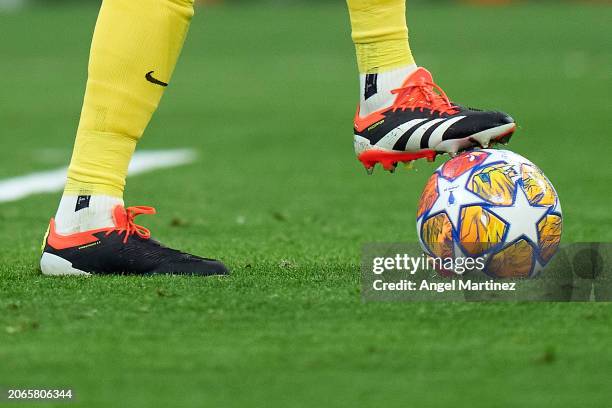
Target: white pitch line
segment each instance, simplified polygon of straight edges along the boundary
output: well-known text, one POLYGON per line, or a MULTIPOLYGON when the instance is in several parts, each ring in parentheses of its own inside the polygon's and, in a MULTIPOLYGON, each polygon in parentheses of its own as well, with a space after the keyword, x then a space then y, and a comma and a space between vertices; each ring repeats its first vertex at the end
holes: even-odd
MULTIPOLYGON (((48 193, 59 191, 63 188, 66 180, 67 167, 47 171, 31 173, 26 175, 0 180, 0 203, 5 202, 17 201, 33 194, 48 193)), ((190 163, 194 161, 196 157, 195 151, 188 149, 176 149, 172 150, 142 151, 135 153, 130 163, 128 173, 130 175, 137 175, 157 169, 177 166, 190 163)))

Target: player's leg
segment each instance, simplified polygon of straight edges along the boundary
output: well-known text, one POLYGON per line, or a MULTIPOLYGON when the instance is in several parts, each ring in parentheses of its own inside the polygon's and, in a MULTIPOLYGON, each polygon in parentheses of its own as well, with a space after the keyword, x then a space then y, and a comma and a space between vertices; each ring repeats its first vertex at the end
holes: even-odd
POLYGON ((398 161, 408 162, 420 158, 433 159, 438 152, 447 152, 453 154, 461 150, 507 141, 516 128, 512 118, 503 112, 474 110, 451 102, 441 88, 434 83, 431 74, 426 70, 416 66, 409 44, 405 13, 405 0, 347 0, 360 75, 360 101, 354 121, 355 149, 359 159, 370 173, 376 163, 382 163, 385 169, 393 171, 398 161))
POLYGON ((67 182, 55 219, 51 220, 49 230, 44 244, 41 268, 44 274, 113 273, 158 273, 221 274, 227 272, 224 266, 219 262, 184 254, 164 247, 150 238, 148 230, 135 224, 135 215, 154 213, 149 207, 124 207, 123 192, 129 163, 135 148, 159 102, 172 74, 184 41, 193 12, 193 0, 103 0, 91 45, 87 86, 67 182))

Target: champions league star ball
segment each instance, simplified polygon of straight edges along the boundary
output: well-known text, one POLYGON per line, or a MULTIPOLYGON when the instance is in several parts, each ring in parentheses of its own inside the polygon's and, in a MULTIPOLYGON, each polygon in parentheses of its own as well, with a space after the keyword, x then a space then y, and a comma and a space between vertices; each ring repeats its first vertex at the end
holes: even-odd
POLYGON ((503 150, 485 149, 462 153, 439 167, 429 179, 420 199, 417 211, 417 231, 421 245, 427 255, 440 258, 483 258, 485 265, 483 272, 495 278, 533 277, 552 259, 559 246, 562 230, 562 212, 557 194, 552 184, 538 167, 518 154, 503 150))

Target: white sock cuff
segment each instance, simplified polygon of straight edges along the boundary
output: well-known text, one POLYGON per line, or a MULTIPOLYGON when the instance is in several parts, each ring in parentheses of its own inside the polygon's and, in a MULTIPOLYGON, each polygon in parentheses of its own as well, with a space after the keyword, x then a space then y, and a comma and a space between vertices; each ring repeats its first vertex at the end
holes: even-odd
POLYGON ((86 231, 94 229, 113 227, 114 223, 112 212, 113 208, 117 205, 124 205, 123 199, 118 197, 103 195, 82 196, 66 194, 62 196, 55 218, 56 231, 61 234, 69 234, 86 231))
POLYGON ((381 109, 391 106, 395 98, 391 91, 400 87, 408 76, 417 69, 417 64, 413 64, 376 74, 360 74, 360 116, 364 116, 381 109), (372 90, 372 81, 374 81, 374 85, 375 92, 370 95, 366 98, 366 86, 372 90))

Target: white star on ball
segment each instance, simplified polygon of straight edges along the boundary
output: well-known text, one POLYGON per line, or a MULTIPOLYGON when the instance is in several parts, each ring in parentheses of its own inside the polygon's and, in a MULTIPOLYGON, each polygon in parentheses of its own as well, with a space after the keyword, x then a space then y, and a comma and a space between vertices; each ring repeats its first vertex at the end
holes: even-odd
POLYGON ((522 236, 528 238, 533 244, 538 244, 538 223, 548 211, 550 207, 544 206, 532 205, 529 201, 520 183, 517 183, 514 201, 512 205, 508 206, 495 206, 489 207, 489 210, 507 222, 508 229, 505 242, 510 243, 522 236))
POLYGON ((486 204, 486 201, 466 188, 467 183, 472 173, 471 171, 466 171, 464 174, 451 181, 439 175, 437 182, 437 189, 439 196, 428 213, 432 215, 442 212, 446 213, 455 230, 458 228, 461 209, 466 206, 480 204, 486 204))

